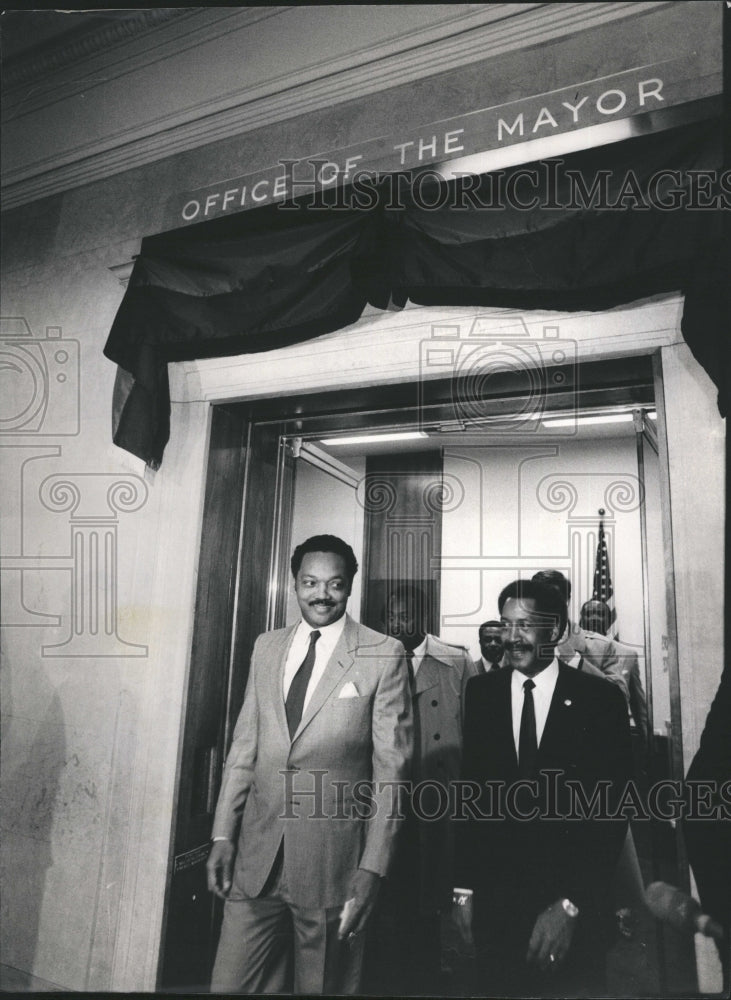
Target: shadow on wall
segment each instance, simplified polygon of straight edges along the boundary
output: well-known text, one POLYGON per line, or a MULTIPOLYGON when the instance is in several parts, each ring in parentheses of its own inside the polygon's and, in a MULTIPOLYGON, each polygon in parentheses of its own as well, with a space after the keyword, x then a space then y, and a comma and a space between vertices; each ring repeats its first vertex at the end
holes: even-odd
MULTIPOLYGON (((17 970, 31 977, 35 974, 39 933, 48 870, 53 865, 52 830, 59 789, 60 775, 66 763, 65 731, 60 700, 43 673, 36 673, 37 704, 47 702, 48 707, 42 721, 15 716, 7 669, 3 687, 3 741, 0 822, 2 829, 0 929, 2 945, 2 960, 12 974, 17 970)), ((36 989, 38 985, 31 981, 27 988, 36 989)))

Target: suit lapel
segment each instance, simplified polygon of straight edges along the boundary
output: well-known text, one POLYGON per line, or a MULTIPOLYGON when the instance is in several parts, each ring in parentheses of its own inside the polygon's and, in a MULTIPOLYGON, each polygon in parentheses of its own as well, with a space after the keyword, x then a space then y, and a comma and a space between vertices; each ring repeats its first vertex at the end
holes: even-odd
POLYGON ((414 681, 414 694, 417 695, 437 685, 439 681, 439 665, 436 659, 427 653, 423 658, 417 671, 414 681))
POLYGON ((512 712, 512 669, 506 668, 498 673, 496 687, 495 710, 493 716, 494 721, 496 753, 504 762, 506 768, 517 772, 518 762, 513 733, 512 712))
POLYGON ((334 649, 322 675, 315 688, 304 712, 298 728, 294 735, 292 742, 296 740, 323 706, 334 688, 342 679, 353 664, 354 658, 353 653, 357 646, 358 627, 347 614, 343 632, 334 649))
POLYGON ((289 742, 289 733, 286 716, 283 692, 283 681, 286 662, 293 637, 298 625, 294 625, 284 630, 275 640, 276 644, 271 654, 273 663, 269 674, 272 700, 274 711, 283 733, 289 742))

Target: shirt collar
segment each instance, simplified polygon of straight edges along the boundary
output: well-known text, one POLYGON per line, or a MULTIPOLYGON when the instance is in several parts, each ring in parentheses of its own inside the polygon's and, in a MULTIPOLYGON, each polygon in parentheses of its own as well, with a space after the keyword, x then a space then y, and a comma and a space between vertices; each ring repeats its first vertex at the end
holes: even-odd
POLYGON ((423 658, 426 654, 428 643, 428 634, 417 647, 413 651, 415 657, 419 658, 423 658))
POLYGON ((324 639, 329 642, 336 642, 341 636, 345 626, 346 614, 343 614, 338 620, 328 625, 315 628, 303 619, 299 622, 298 630, 299 634, 306 637, 313 631, 319 631, 321 639, 324 639))
MULTIPOLYGON (((552 692, 555 686, 558 675, 558 661, 555 655, 549 666, 531 678, 538 690, 542 693, 552 692)), ((524 682, 528 677, 514 668, 512 674, 511 682, 513 690, 522 692, 524 682)))

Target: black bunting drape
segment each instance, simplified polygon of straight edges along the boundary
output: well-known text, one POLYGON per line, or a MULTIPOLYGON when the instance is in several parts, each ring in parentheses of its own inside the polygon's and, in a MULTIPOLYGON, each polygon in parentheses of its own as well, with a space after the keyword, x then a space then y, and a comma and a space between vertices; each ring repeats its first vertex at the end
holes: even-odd
MULTIPOLYGON (((157 468, 169 435, 168 361, 262 352, 313 338, 355 322, 368 302, 382 309, 390 300, 399 304, 500 306, 525 309, 600 310, 665 291, 684 291, 683 337, 718 386, 721 413, 728 412, 729 370, 725 352, 728 282, 717 187, 721 157, 718 122, 708 121, 509 170, 439 185, 423 177, 396 189, 391 178, 384 178, 374 197, 363 198, 354 188, 337 197, 338 205, 312 204, 289 211, 277 205, 221 218, 144 240, 104 351, 119 367, 114 407, 114 442, 157 468), (698 171, 715 171, 716 180, 700 181, 698 171)), ((725 184, 726 201, 731 202, 731 185, 725 184)))
POLYGON ((169 433, 170 404, 167 371, 167 362, 265 351, 315 337, 350 324, 361 315, 367 299, 354 281, 352 264, 357 246, 365 247, 371 220, 362 212, 297 211, 289 214, 272 209, 229 217, 144 240, 103 353, 119 365, 114 404, 114 442, 158 468, 169 433))

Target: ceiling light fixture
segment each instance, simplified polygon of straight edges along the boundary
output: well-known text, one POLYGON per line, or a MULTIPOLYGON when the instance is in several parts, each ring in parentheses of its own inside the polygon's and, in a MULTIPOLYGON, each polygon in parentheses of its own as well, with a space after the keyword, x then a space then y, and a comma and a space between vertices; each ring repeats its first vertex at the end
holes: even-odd
MULTIPOLYGON (((542 423, 545 428, 555 427, 601 425, 632 422, 634 414, 630 411, 621 411, 616 413, 578 414, 571 416, 554 418, 550 417, 544 418, 542 423)), ((656 411, 648 411, 645 415, 650 419, 656 419, 656 411)))
POLYGON ((399 441, 413 440, 427 438, 428 436, 424 431, 410 431, 408 432, 392 432, 380 434, 370 434, 324 439, 319 442, 325 446, 339 446, 361 444, 376 444, 399 441))

